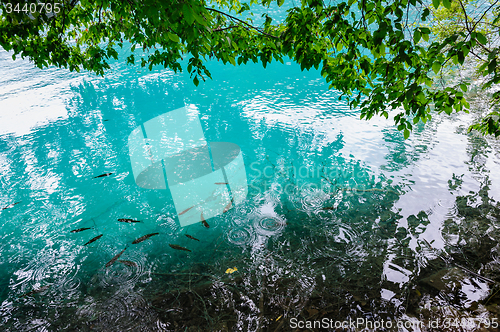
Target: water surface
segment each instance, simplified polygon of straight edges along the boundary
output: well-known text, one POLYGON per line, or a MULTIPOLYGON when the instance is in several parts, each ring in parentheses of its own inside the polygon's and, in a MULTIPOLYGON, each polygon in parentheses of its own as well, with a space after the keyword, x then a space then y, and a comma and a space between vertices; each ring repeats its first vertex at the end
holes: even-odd
MULTIPOLYGON (((499 248, 500 153, 498 141, 466 133, 472 115, 436 116, 426 125, 418 125, 407 141, 388 119, 359 120, 359 110, 350 110, 335 90, 328 90, 318 71, 303 72, 290 61, 270 64, 266 70, 255 64, 235 67, 213 61, 208 64, 214 78, 195 87, 186 73, 177 74, 160 68, 151 71, 115 63, 104 78, 52 68, 40 71, 27 61, 12 61, 8 52, 0 51, 0 209, 0 248, 0 323, 6 331, 130 331, 239 330, 246 331, 290 329, 290 320, 349 319, 386 320, 427 324, 439 317, 481 317, 490 319, 498 316, 499 248), (231 142, 241 147, 249 185, 247 199, 226 213, 207 220, 209 229, 198 223, 181 229, 169 190, 144 190, 134 183, 126 138, 134 128, 161 114, 185 106, 195 108, 207 141, 231 142), (136 245, 131 242, 144 234, 160 233, 136 245), (125 248, 118 261, 106 268, 106 264, 125 248), (191 252, 172 249, 169 244, 190 248, 191 252), (139 223, 119 223, 120 218, 136 219, 139 223), (70 231, 81 228, 91 228, 74 234, 70 231), (105 172, 113 175, 94 179, 105 172), (102 233, 98 240, 84 244, 102 233)), ((451 331, 479 329, 455 327, 451 331)))

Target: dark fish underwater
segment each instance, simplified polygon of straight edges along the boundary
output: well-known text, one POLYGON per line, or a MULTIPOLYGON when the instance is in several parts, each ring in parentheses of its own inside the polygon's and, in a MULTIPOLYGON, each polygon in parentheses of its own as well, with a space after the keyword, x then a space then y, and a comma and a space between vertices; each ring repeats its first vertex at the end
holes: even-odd
POLYGON ((120 222, 135 223, 141 222, 140 221, 132 219, 125 218, 121 218, 117 220, 120 222))
POLYGON ((102 234, 100 235, 99 235, 93 238, 83 245, 85 246, 94 242, 101 238, 104 235, 102 234))
POLYGON ((157 235, 160 233, 150 233, 152 234, 148 234, 141 237, 133 241, 132 244, 136 244, 141 242, 155 235, 157 235))
POLYGON ((203 215, 203 212, 201 212, 201 221, 204 227, 205 226, 207 228, 209 228, 210 227, 208 223, 206 221, 203 215))
POLYGON ((200 241, 200 240, 188 234, 185 234, 185 236, 193 240, 200 241))
POLYGON ((18 204, 22 203, 20 202, 17 202, 13 203, 1 209, 3 210, 11 208, 18 204))
POLYGON ((71 230, 71 233, 75 233, 91 229, 93 228, 88 227, 86 228, 81 228, 73 230, 71 230))
POLYGON ((132 267, 137 267, 137 264, 135 262, 127 260, 119 260, 117 261, 127 266, 132 267))
POLYGON ((112 173, 106 173, 93 177, 95 178, 99 178, 108 176, 114 174, 112 173))
POLYGON ((127 248, 124 248, 122 251, 115 256, 107 263, 106 263, 105 267, 109 267, 110 266, 118 260, 118 259, 123 253, 127 248))
POLYGON ((179 250, 191 252, 192 251, 184 247, 177 245, 173 244, 169 244, 170 247, 174 249, 179 250))

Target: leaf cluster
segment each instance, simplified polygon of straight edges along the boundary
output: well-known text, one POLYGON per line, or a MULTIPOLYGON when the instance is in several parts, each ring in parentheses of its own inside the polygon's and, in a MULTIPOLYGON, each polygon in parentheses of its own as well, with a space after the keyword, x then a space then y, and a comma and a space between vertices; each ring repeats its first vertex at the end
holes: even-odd
MULTIPOLYGON (((263 22, 257 26, 253 19, 254 8, 274 5, 283 6, 284 0, 251 0, 247 4, 236 0, 219 0, 212 2, 201 0, 60 0, 63 4, 61 12, 55 15, 43 13, 28 16, 24 13, 7 13, 5 4, 12 1, 2 1, 0 19, 0 46, 18 56, 30 58, 39 68, 55 65, 78 71, 84 69, 102 75, 110 68, 109 60, 118 58, 118 48, 130 48, 131 53, 126 60, 129 65, 139 61, 141 66, 151 69, 158 64, 176 71, 182 71, 181 60, 188 58, 186 67, 196 85, 211 75, 204 63, 210 58, 235 65, 259 61, 264 67, 273 60, 283 62, 283 57, 289 57, 300 64, 302 70, 318 69, 331 88, 338 89, 352 108, 361 108, 361 118, 370 119, 377 114, 388 118, 390 110, 397 110, 393 120, 407 139, 414 124, 430 120, 433 111, 450 113, 468 110, 469 105, 464 95, 468 84, 436 89, 435 82, 438 74, 449 64, 462 65, 469 55, 476 52, 484 60, 477 70, 488 79, 485 87, 500 83, 498 68, 498 45, 492 41, 492 35, 481 22, 496 25, 499 19, 497 2, 493 2, 487 10, 491 14, 474 17, 467 12, 468 3, 457 0, 433 0, 432 4, 419 0, 343 0, 327 4, 321 0, 300 0, 288 9, 285 20, 279 23, 265 12, 259 19, 263 22), (439 30, 438 25, 425 23, 446 22, 446 29, 439 30), (134 51, 140 47, 145 51, 138 60, 134 51)), ((493 115, 484 121, 489 125, 473 127, 485 133, 496 133, 499 118, 493 115)))

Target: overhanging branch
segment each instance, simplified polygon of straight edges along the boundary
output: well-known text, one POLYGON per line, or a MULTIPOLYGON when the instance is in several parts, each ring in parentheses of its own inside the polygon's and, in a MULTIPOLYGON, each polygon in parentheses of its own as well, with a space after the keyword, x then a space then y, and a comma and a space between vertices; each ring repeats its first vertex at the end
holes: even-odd
MULTIPOLYGON (((244 24, 248 27, 257 31, 262 34, 272 38, 279 39, 279 37, 275 36, 274 36, 263 31, 261 30, 263 29, 254 26, 240 19, 228 14, 223 12, 216 9, 205 7, 205 9, 211 11, 216 12, 225 16, 235 21, 237 21, 244 24)), ((216 31, 218 30, 213 30, 216 31)))

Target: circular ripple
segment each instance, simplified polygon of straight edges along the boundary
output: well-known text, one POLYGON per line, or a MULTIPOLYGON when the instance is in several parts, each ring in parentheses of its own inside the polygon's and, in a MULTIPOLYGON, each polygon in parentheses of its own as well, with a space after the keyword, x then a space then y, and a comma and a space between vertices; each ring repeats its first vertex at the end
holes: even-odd
POLYGON ((98 319, 95 324, 98 330, 107 331, 139 331, 146 330, 145 326, 153 324, 157 321, 157 317, 151 309, 143 297, 137 293, 125 291, 127 292, 118 292, 109 298, 100 302, 100 298, 95 308, 89 308, 95 312, 99 313, 98 319))
POLYGON ((258 234, 266 236, 270 236, 280 232, 284 227, 286 223, 284 219, 278 216, 258 216, 254 221, 254 228, 258 234))
POLYGON ((101 281, 103 287, 118 285, 125 288, 133 287, 145 273, 147 261, 145 256, 131 250, 128 255, 124 255, 112 265, 104 270, 101 281))
POLYGON ((299 188, 297 188, 301 190, 299 192, 292 201, 292 203, 296 209, 302 210, 308 212, 313 212, 319 210, 324 205, 325 201, 329 198, 329 194, 317 188, 315 188, 314 184, 305 183, 299 188))
POLYGON ((255 242, 256 238, 256 235, 254 229, 250 227, 235 227, 228 231, 227 238, 229 242, 240 246, 251 245, 255 242))

